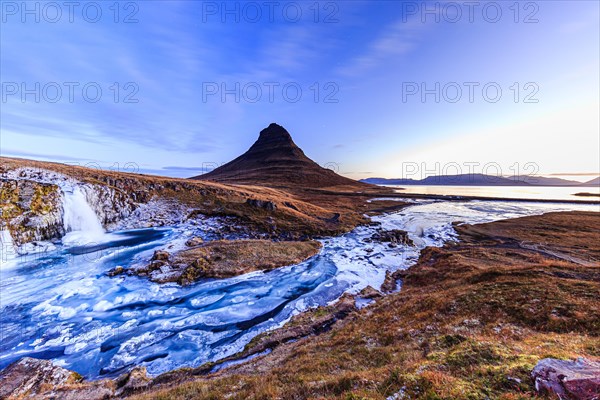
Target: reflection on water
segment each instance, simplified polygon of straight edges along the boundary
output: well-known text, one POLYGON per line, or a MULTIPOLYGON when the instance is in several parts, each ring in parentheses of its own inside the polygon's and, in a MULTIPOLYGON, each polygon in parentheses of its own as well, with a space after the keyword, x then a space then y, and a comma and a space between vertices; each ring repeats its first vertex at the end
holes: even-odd
POLYGON ((583 201, 595 200, 600 201, 600 197, 589 197, 575 196, 576 193, 593 193, 600 196, 600 187, 539 187, 533 186, 529 187, 525 186, 452 186, 434 185, 430 186, 422 185, 384 185, 397 188, 399 193, 414 194, 443 195, 465 196, 488 197, 514 199, 529 199, 583 201))

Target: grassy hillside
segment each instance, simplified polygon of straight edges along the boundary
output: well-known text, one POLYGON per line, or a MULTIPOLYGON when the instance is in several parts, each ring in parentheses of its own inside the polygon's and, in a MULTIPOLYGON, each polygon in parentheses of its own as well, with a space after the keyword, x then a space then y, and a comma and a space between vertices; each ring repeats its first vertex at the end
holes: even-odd
MULTIPOLYGON (((282 235, 292 239, 305 236, 338 234, 350 230, 358 224, 366 222, 362 212, 379 209, 383 205, 379 203, 365 203, 365 200, 374 196, 390 194, 387 190, 374 187, 367 193, 356 188, 342 186, 332 188, 338 192, 327 194, 307 192, 295 187, 277 189, 248 185, 227 185, 214 182, 173 178, 109 171, 55 163, 0 157, 0 174, 19 168, 28 168, 50 170, 72 177, 86 183, 109 186, 140 202, 146 202, 155 197, 177 201, 188 206, 198 213, 210 216, 234 216, 253 229, 271 233, 275 236, 282 235), (257 204, 251 200, 258 200, 264 204, 257 204), (359 203, 367 205, 366 207, 357 207, 359 203), (268 202, 271 206, 265 207, 268 202)), ((13 209, 11 202, 15 198, 14 193, 5 193, 2 198, 2 210, 13 209)))
POLYGON ((339 321, 329 331, 276 347, 270 354, 210 376, 181 379, 177 385, 166 382, 155 387, 154 391, 138 395, 135 399, 387 399, 528 399, 537 398, 530 377, 531 368, 542 358, 600 357, 600 303, 600 238, 598 213, 571 212, 549 214, 473 226, 459 226, 460 242, 424 251, 417 265, 407 272, 401 292, 380 298, 375 305, 350 314, 346 319, 339 321))

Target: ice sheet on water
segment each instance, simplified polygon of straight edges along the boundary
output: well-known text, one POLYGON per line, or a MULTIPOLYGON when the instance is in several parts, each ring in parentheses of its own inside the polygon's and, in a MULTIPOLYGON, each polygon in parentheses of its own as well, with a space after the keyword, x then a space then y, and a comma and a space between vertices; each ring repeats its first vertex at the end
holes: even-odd
POLYGON ((456 238, 452 222, 478 223, 557 210, 590 208, 568 205, 490 202, 429 203, 412 205, 402 211, 374 218, 386 230, 405 229, 418 246, 391 246, 369 240, 379 227, 364 226, 340 237, 322 239, 323 248, 317 256, 305 262, 265 273, 259 272, 222 280, 207 280, 184 288, 175 284, 157 285, 143 278, 124 276, 109 278, 105 273, 116 265, 130 266, 134 263, 148 260, 154 250, 172 243, 180 247, 188 237, 204 234, 203 223, 215 220, 203 219, 171 227, 165 235, 126 249, 117 256, 113 253, 91 260, 85 255, 64 255, 58 252, 42 269, 39 262, 24 264, 15 270, 1 271, 0 288, 3 292, 0 319, 3 326, 14 326, 19 334, 0 339, 0 367, 23 355, 53 351, 55 361, 88 377, 99 377, 101 373, 116 374, 135 365, 144 365, 152 375, 183 366, 195 366, 231 355, 242 349, 257 334, 281 325, 294 315, 309 308, 332 303, 345 292, 356 293, 369 285, 379 289, 387 272, 407 268, 416 262, 421 247, 439 245, 456 238))

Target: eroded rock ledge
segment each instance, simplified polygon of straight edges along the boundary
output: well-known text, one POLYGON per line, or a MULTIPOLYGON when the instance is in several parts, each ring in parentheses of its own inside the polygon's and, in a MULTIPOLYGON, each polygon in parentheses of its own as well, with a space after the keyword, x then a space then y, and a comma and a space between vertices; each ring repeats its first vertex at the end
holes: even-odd
POLYGON ((147 388, 153 380, 147 375, 145 367, 137 367, 113 380, 105 379, 94 381, 85 381, 83 377, 77 373, 55 365, 46 360, 25 357, 15 362, 0 372, 0 399, 17 399, 26 398, 72 400, 99 400, 123 397, 147 388))
POLYGON ((574 361, 547 358, 539 361, 532 372, 532 378, 534 379, 536 390, 541 394, 555 395, 562 399, 597 399, 600 395, 600 362, 595 362, 584 358, 580 358, 574 361))

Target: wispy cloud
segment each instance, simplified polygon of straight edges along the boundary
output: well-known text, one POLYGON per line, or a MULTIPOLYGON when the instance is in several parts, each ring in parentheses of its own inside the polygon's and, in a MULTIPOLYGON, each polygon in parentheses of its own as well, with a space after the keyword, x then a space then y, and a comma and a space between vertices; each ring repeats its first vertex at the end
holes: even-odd
POLYGON ((0 156, 11 157, 24 158, 30 158, 50 160, 55 161, 99 161, 97 160, 88 159, 84 158, 74 157, 66 155, 49 154, 32 152, 23 151, 15 149, 7 148, 2 148, 0 156))
POLYGON ((549 176, 591 176, 593 177, 598 176, 600 175, 600 171, 596 172, 590 172, 570 173, 553 173, 547 175, 549 176))
POLYGON ((401 18, 383 28, 381 32, 377 38, 367 46, 366 50, 360 55, 352 59, 345 65, 338 70, 341 75, 349 77, 356 77, 361 76, 378 66, 384 66, 389 63, 395 61, 397 57, 405 55, 415 48, 419 41, 426 24, 422 23, 420 19, 413 17, 405 20, 401 18))
POLYGON ((201 171, 206 170, 206 166, 202 167, 191 167, 171 166, 166 166, 161 169, 167 170, 182 171, 201 171))

